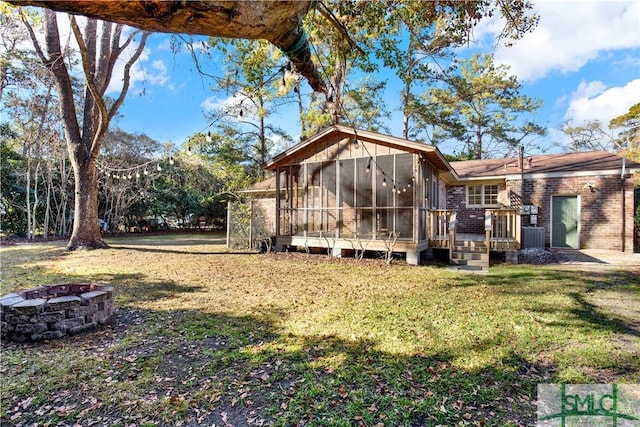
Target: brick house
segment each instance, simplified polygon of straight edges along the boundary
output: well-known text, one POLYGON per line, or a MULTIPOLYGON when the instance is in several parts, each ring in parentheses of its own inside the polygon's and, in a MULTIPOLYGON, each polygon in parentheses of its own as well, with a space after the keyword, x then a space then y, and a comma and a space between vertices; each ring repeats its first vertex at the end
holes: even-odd
POLYGON ((633 252, 634 224, 634 190, 631 175, 640 169, 640 165, 607 152, 570 153, 513 158, 448 162, 436 147, 372 132, 334 125, 276 156, 264 166, 275 175, 247 192, 255 196, 253 204, 270 225, 276 250, 284 250, 290 247, 320 248, 336 255, 347 255, 360 251, 390 251, 405 254, 408 264, 418 264, 423 256, 437 249, 448 250, 451 264, 488 267, 489 251, 505 251, 508 259, 517 260, 517 250, 524 247, 601 248, 633 252))

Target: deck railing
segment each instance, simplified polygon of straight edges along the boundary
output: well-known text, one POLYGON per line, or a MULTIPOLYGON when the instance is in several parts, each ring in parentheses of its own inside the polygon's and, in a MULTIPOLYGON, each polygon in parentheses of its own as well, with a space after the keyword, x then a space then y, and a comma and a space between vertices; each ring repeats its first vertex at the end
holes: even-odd
POLYGON ((429 210, 428 213, 429 234, 428 238, 432 247, 441 248, 450 248, 455 240, 455 232, 456 210, 437 209, 435 210, 429 210))
MULTIPOLYGON (((521 242, 521 217, 518 209, 487 209, 485 212, 485 235, 488 249, 494 251, 519 250, 521 242)), ((446 248, 450 249, 455 245, 456 235, 456 227, 457 215, 456 210, 438 209, 428 211, 428 215, 429 233, 428 237, 431 247, 438 248, 446 248)))
POLYGON ((491 250, 498 251, 502 251, 519 250, 521 242, 521 218, 519 209, 487 209, 485 212, 485 230, 487 234, 487 244, 491 250))

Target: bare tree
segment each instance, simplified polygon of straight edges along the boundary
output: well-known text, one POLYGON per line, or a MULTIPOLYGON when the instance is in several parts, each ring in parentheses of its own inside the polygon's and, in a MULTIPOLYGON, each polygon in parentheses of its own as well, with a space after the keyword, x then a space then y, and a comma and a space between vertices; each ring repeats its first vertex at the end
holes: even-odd
POLYGON ((112 119, 124 101, 130 82, 130 69, 142 53, 149 33, 144 32, 138 45, 133 54, 125 63, 123 75, 123 86, 118 96, 108 105, 104 97, 112 77, 116 62, 129 46, 139 32, 135 31, 129 34, 120 46, 120 41, 123 31, 124 25, 103 22, 99 32, 97 20, 89 18, 86 23, 83 34, 74 16, 69 17, 74 37, 79 48, 85 81, 85 90, 82 96, 82 103, 78 103, 73 88, 69 69, 65 61, 66 52, 62 49, 59 30, 55 11, 44 10, 44 30, 46 51, 43 50, 31 24, 23 14, 23 20, 29 31, 36 52, 53 77, 58 95, 60 112, 62 119, 69 158, 74 172, 75 190, 74 219, 71 237, 66 248, 70 250, 103 248, 107 246, 102 239, 98 222, 98 193, 96 160, 112 119), (81 105, 81 111, 76 110, 76 105, 81 105))

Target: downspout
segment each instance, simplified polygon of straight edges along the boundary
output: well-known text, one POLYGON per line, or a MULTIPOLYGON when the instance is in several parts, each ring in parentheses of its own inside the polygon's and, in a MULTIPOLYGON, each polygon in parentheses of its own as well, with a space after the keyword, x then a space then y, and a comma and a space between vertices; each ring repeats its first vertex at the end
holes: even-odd
POLYGON ((625 188, 625 177, 626 159, 624 156, 622 159, 621 184, 621 210, 622 214, 621 229, 621 252, 625 252, 625 240, 626 218, 626 213, 625 209, 626 205, 625 188))

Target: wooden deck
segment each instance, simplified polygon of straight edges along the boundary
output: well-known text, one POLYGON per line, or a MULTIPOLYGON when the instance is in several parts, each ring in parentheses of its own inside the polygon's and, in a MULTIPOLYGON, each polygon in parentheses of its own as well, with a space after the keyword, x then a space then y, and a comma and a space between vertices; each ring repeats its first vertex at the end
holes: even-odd
POLYGON ((452 210, 436 210, 429 213, 430 232, 429 237, 429 246, 433 248, 449 249, 450 264, 454 265, 484 269, 489 267, 489 255, 491 251, 499 252, 504 251, 516 251, 520 249, 521 224, 519 211, 515 209, 486 209, 485 214, 485 234, 463 233, 457 231, 457 212, 452 210))

